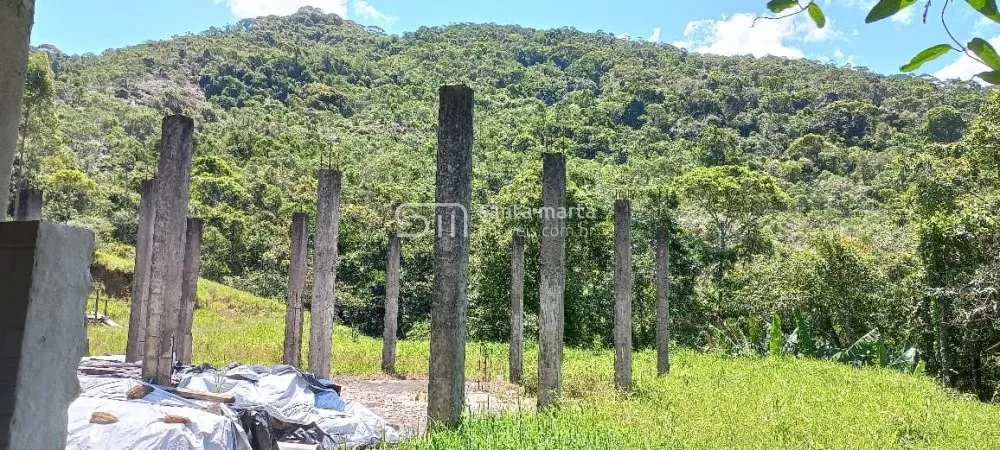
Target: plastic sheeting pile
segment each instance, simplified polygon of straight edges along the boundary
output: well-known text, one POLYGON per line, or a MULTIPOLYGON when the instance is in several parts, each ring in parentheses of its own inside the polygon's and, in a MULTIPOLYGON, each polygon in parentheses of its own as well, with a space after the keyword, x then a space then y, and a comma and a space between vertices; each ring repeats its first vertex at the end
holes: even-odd
MULTIPOLYGON (((154 386, 152 392, 139 399, 128 399, 126 393, 142 383, 134 378, 80 375, 81 395, 69 408, 69 432, 66 450, 278 450, 277 442, 319 445, 326 450, 372 446, 382 443, 398 443, 406 436, 387 425, 385 421, 359 403, 343 401, 330 381, 317 379, 290 366, 271 367, 235 365, 220 371, 206 366, 185 369, 175 373, 179 387, 206 392, 232 394, 236 401, 229 405, 183 399, 154 386)), ((88 366, 95 359, 85 358, 80 367, 88 366)))
POLYGON ((69 406, 67 450, 95 450, 99 449, 120 450, 202 449, 207 450, 248 450, 252 448, 246 434, 238 422, 236 413, 225 406, 187 400, 158 389, 141 399, 133 400, 126 399, 126 392, 141 383, 135 379, 89 376, 79 376, 82 394, 69 406), (114 423, 94 423, 95 413, 103 413, 113 418, 114 423), (168 416, 186 419, 188 423, 168 423, 163 420, 168 416))
POLYGON ((182 373, 179 386, 188 389, 232 394, 237 400, 232 406, 236 409, 244 411, 265 412, 271 419, 285 425, 274 430, 280 441, 287 442, 316 443, 330 449, 346 447, 354 448, 382 443, 398 443, 404 436, 390 426, 380 417, 359 403, 342 401, 329 381, 314 378, 289 366, 262 367, 240 365, 217 371, 212 369, 194 368, 182 373), (292 428, 291 435, 282 429, 292 428), (317 429, 323 433, 314 433, 311 428, 317 429))

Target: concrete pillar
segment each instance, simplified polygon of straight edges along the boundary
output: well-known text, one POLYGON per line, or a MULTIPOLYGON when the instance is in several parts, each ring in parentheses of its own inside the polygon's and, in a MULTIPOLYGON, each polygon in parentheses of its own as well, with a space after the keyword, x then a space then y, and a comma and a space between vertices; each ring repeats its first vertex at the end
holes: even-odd
POLYGON ((341 183, 341 172, 334 170, 321 170, 319 174, 318 205, 317 210, 314 264, 314 279, 312 305, 310 345, 308 359, 310 372, 321 378, 328 378, 330 373, 332 344, 332 332, 335 302, 336 267, 338 252, 341 183))
POLYGON ((389 235, 388 243, 386 281, 386 290, 384 322, 382 360, 382 371, 388 374, 395 374, 396 351, 398 327, 398 300, 400 288, 401 243, 398 234, 394 232, 389 235))
POLYGON ((285 329, 283 353, 283 363, 290 366, 301 367, 302 342, 303 336, 304 308, 303 301, 305 293, 308 260, 309 216, 305 213, 293 213, 290 231, 291 252, 289 270, 289 281, 286 300, 286 308, 285 329))
POLYGON ((670 325, 669 298, 670 268, 670 257, 669 246, 670 234, 667 226, 661 226, 657 228, 655 244, 655 284, 657 305, 656 338, 657 360, 657 371, 660 376, 667 376, 670 370, 669 353, 670 325))
POLYGON ((150 270, 150 288, 142 373, 142 378, 165 386, 170 384, 174 356, 173 352, 179 317, 182 275, 185 249, 186 219, 188 205, 193 147, 194 121, 190 118, 179 116, 169 116, 163 121, 156 191, 156 209, 150 270))
POLYGON ((545 409, 554 405, 560 396, 562 373, 564 324, 565 267, 565 223, 566 172, 565 155, 556 153, 543 154, 542 233, 540 244, 540 289, 539 293, 540 309, 538 370, 538 409, 545 409))
POLYGON ((148 312, 149 290, 149 275, 151 263, 156 200, 155 188, 156 184, 155 179, 142 181, 137 238, 136 251, 131 292, 131 302, 127 344, 126 349, 126 360, 131 362, 142 361, 145 338, 146 316, 148 312))
POLYGON ((441 86, 440 91, 436 184, 436 230, 434 246, 434 290, 431 314, 431 339, 428 396, 428 420, 430 424, 457 425, 460 421, 464 405, 467 298, 469 249, 469 208, 471 203, 474 91, 465 85, 441 86))
POLYGON ((515 230, 512 237, 512 259, 510 296, 511 302, 510 325, 511 329, 509 349, 509 375, 511 383, 518 383, 522 381, 523 361, 524 331, 524 273, 525 269, 524 254, 524 236, 520 230, 515 230))
POLYGON ((19 190, 17 195, 15 209, 15 221, 42 221, 43 192, 38 189, 25 188, 19 190))
POLYGON ((10 201, 9 195, 12 170, 17 144, 22 111, 25 80, 30 38, 34 17, 34 0, 9 0, 0 2, 0 221, 5 220, 8 206, 10 201))
POLYGON ((90 265, 93 257, 94 235, 90 230, 39 222, 0 223, 0 318, 3 324, 0 333, 0 449, 65 449, 67 433, 67 407, 78 395, 77 366, 86 349, 86 333, 82 317, 91 288, 90 265))
POLYGON ((614 333, 615 361, 615 381, 618 388, 624 391, 631 391, 632 387, 632 269, 631 246, 631 202, 626 199, 620 199, 615 202, 615 296, 614 333))
POLYGON ((200 272, 203 222, 201 218, 188 218, 186 227, 185 248, 182 277, 181 294, 178 323, 178 331, 176 335, 175 344, 178 361, 186 365, 192 364, 192 339, 193 317, 197 302, 197 291, 200 272))

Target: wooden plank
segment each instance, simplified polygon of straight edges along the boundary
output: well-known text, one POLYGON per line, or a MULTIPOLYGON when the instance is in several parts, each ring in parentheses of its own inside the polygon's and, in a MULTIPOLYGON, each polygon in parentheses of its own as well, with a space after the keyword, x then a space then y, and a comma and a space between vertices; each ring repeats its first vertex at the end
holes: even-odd
POLYGON ((232 394, 214 393, 202 391, 192 390, 181 388, 162 388, 166 391, 183 398, 193 400, 198 400, 219 403, 225 403, 229 404, 235 402, 235 398, 232 394))

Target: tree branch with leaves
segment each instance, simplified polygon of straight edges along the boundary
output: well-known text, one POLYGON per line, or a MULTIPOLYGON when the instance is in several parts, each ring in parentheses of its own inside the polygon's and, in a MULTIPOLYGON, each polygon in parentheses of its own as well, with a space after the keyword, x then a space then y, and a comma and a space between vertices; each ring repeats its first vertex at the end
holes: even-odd
MULTIPOLYGON (((931 11, 936 2, 940 2, 940 22, 950 41, 932 46, 918 53, 907 63, 900 67, 900 71, 906 73, 914 72, 924 64, 954 51, 965 54, 989 69, 976 75, 980 80, 993 85, 1000 84, 1000 56, 992 45, 984 39, 977 37, 964 44, 955 36, 947 22, 946 14, 950 5, 957 0, 926 0, 924 3, 922 21, 926 25, 931 11)), ((776 16, 759 16, 754 20, 754 24, 760 19, 779 20, 807 13, 819 28, 823 28, 826 24, 825 12, 814 0, 804 5, 796 0, 770 0, 766 6, 776 16)), ((918 3, 918 0, 880 0, 869 12, 864 22, 869 24, 889 18, 918 3)), ((1000 23, 1000 13, 995 0, 965 0, 966 5, 993 22, 1000 23)))

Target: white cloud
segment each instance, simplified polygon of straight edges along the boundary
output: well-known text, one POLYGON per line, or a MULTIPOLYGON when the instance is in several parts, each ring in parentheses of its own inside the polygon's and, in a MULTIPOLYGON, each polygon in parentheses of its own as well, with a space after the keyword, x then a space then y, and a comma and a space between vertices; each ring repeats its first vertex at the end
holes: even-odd
POLYGON ((914 14, 914 7, 909 7, 898 12, 892 16, 890 20, 897 23, 904 24, 908 24, 912 23, 914 14))
POLYGON ((270 15, 287 15, 298 11, 301 7, 308 6, 316 7, 327 13, 332 13, 347 18, 347 0, 212 0, 216 3, 224 3, 228 5, 235 16, 242 19, 270 15))
POLYGON ((388 15, 377 9, 366 0, 353 0, 351 6, 352 10, 359 18, 368 20, 377 25, 385 26, 390 25, 398 20, 398 17, 388 15))
POLYGON ((854 55, 848 55, 843 52, 840 48, 836 48, 833 54, 833 58, 832 60, 828 58, 824 60, 840 65, 850 65, 854 66, 857 65, 857 57, 854 55))
POLYGON ((647 40, 652 43, 659 43, 661 38, 661 28, 659 27, 654 27, 651 35, 647 40))
POLYGON ((686 48, 695 52, 725 55, 751 55, 759 57, 769 55, 793 58, 804 58, 804 52, 793 44, 797 42, 821 42, 840 35, 829 22, 824 29, 817 29, 809 18, 801 15, 791 19, 777 20, 759 20, 754 24, 755 14, 745 13, 738 13, 729 18, 724 17, 720 20, 701 20, 689 22, 685 28, 683 40, 673 42, 675 46, 686 48))
MULTIPOLYGON (((990 70, 981 63, 963 54, 959 54, 953 62, 933 74, 937 78, 942 80, 955 79, 970 80, 974 75, 990 70)), ((994 47, 1000 46, 1000 35, 988 40, 994 47)))
POLYGON ((973 35, 980 36, 995 29, 995 27, 998 25, 990 19, 986 17, 979 17, 973 25, 972 32, 973 35))

